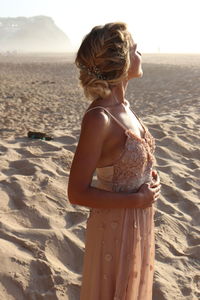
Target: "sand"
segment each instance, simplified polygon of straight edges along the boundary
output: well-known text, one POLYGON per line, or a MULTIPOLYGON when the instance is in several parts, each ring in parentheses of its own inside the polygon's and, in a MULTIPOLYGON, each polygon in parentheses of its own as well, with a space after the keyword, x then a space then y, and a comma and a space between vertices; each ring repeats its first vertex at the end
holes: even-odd
MULTIPOLYGON (((73 56, 53 55, 28 56, 0 56, 0 199, 1 203, 0 220, 0 299, 14 300, 78 300, 80 291, 86 223, 89 211, 86 207, 71 205, 67 198, 67 185, 70 166, 77 143, 82 115, 88 105, 78 84, 77 72, 72 62, 73 56), (45 132, 53 137, 51 141, 28 139, 27 134, 29 130, 45 132)), ((161 178, 162 188, 155 215, 156 257, 153 296, 153 300, 171 300, 175 299, 196 300, 200 298, 200 223, 199 219, 200 171, 200 55, 148 55, 143 56, 144 75, 142 79, 136 79, 130 82, 126 96, 135 111, 143 120, 156 140, 157 169, 161 178)))

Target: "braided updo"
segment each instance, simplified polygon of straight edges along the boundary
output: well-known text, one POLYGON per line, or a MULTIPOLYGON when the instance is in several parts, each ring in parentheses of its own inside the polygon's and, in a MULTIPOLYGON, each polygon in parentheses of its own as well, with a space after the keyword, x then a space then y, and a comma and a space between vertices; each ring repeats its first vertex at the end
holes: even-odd
POLYGON ((111 88, 121 82, 127 76, 130 65, 129 50, 131 38, 130 34, 127 29, 127 24, 120 22, 110 23, 103 26, 97 26, 92 29, 90 33, 85 36, 79 49, 76 56, 75 63, 80 71, 80 82, 84 90, 85 96, 93 100, 106 97, 111 93, 111 88))

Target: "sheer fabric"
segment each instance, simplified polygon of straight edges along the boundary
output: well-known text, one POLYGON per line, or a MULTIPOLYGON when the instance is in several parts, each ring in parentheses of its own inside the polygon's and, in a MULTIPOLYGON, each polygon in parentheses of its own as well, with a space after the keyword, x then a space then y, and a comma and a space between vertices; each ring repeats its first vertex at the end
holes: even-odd
MULTIPOLYGON (((82 282, 80 300, 152 300, 152 292, 154 265, 155 246, 154 241, 154 206, 144 209, 91 209, 87 223, 85 241, 85 249, 82 278, 82 282)), ((97 168, 97 182, 96 187, 109 191, 129 193, 130 192, 136 192, 143 183, 152 181, 151 173, 155 159, 153 154, 155 149, 155 141, 146 127, 140 120, 145 132, 143 138, 139 138, 130 130, 125 130, 127 137, 124 150, 119 160, 112 166, 101 168, 97 168)))

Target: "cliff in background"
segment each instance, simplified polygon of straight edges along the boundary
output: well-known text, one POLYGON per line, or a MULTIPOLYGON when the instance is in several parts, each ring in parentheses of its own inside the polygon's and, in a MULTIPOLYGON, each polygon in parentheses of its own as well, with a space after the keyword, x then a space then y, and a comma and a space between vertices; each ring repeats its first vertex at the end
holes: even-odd
POLYGON ((70 51, 70 42, 66 34, 57 27, 52 18, 44 16, 34 16, 36 17, 25 18, 27 17, 5 18, 0 18, 0 52, 8 51, 25 52, 65 52, 70 51))

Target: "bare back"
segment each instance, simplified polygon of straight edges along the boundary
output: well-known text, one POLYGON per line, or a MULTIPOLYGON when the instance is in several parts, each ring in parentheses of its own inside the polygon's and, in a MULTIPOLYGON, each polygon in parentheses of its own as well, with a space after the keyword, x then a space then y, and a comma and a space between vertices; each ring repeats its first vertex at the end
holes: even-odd
POLYGON ((116 161, 117 161, 124 149, 127 137, 125 133, 126 130, 130 129, 141 139, 144 135, 144 130, 145 130, 138 117, 130 110, 128 101, 123 105, 119 105, 111 107, 107 106, 90 106, 88 110, 86 111, 85 116, 95 110, 95 115, 100 113, 100 112, 104 114, 108 119, 108 125, 106 128, 106 137, 102 147, 101 157, 97 163, 97 167, 102 167, 112 165, 116 161))

